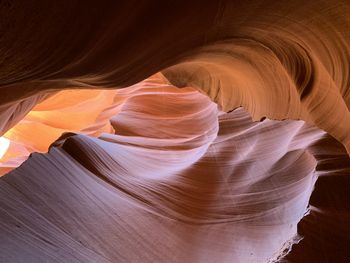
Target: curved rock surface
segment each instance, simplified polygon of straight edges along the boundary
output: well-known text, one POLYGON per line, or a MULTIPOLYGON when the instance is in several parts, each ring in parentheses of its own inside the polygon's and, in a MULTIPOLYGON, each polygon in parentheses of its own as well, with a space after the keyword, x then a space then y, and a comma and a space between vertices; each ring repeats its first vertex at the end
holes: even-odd
POLYGON ((350 123, 349 67, 350 55, 350 3, 346 1, 249 1, 243 2, 223 0, 219 1, 163 2, 139 1, 109 1, 91 4, 85 1, 25 2, 1 1, 0 6, 0 119, 0 175, 7 174, 0 178, 0 262, 317 262, 348 262, 349 223, 350 123))

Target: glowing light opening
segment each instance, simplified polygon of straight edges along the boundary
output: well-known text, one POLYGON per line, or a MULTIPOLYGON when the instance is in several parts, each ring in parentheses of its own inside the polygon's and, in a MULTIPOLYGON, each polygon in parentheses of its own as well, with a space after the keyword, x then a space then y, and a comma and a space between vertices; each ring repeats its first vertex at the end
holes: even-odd
POLYGON ((10 144, 10 140, 4 137, 0 137, 0 159, 2 158, 8 149, 10 144))

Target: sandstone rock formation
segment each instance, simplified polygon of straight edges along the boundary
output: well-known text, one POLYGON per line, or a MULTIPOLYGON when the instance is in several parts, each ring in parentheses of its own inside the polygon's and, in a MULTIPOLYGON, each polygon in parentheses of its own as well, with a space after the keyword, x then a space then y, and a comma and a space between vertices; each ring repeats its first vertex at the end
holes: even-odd
POLYGON ((57 1, 53 2, 39 1, 0 2, 0 161, 0 262, 279 262, 347 262, 350 254, 347 248, 350 243, 350 194, 350 111, 349 67, 350 55, 350 3, 346 1, 228 1, 109 1, 98 3, 86 1, 57 1))

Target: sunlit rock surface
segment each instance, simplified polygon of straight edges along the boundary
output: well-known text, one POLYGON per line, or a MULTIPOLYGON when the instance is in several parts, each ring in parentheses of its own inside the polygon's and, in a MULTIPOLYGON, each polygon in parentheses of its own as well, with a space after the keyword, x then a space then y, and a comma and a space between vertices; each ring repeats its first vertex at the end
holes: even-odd
POLYGON ((4 142, 0 141, 1 145, 7 146, 6 149, 0 159, 0 176, 3 175, 13 168, 17 167, 25 160, 26 160, 31 152, 47 152, 49 145, 64 133, 71 132, 77 132, 93 136, 97 136, 104 132, 110 132, 114 130, 108 120, 118 112, 114 99, 116 92, 115 90, 67 90, 53 94, 43 101, 35 106, 27 115, 1 137, 4 142))
POLYGON ((345 262, 349 261, 350 227, 349 187, 350 161, 350 105, 349 78, 350 4, 346 1, 252 1, 240 2, 224 1, 158 2, 121 1, 90 4, 82 1, 38 2, 25 1, 21 2, 4 1, 0 2, 0 176, 0 258, 0 262, 319 262, 345 262))

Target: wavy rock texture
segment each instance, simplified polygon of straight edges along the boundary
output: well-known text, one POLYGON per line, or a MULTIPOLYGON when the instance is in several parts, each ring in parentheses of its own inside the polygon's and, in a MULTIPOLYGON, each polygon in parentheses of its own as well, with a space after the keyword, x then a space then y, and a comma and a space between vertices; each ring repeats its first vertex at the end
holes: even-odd
POLYGON ((0 133, 11 142, 2 160, 1 175, 19 165, 33 152, 45 152, 51 143, 50 151, 45 154, 34 153, 20 167, 0 178, 0 235, 0 262, 348 262, 349 229, 350 115, 349 75, 350 5, 347 1, 253 1, 239 2, 226 0, 181 2, 115 1, 90 4, 85 1, 36 2, 26 1, 20 2, 4 1, 0 3, 0 133))
POLYGON ((12 128, 4 134, 3 139, 9 140, 10 144, 5 154, 0 159, 0 176, 3 175, 26 160, 31 152, 47 152, 49 145, 64 133, 71 132, 77 132, 93 136, 98 136, 103 132, 112 132, 113 128, 110 124, 109 119, 118 112, 119 108, 114 100, 116 94, 116 90, 105 90, 101 91, 95 90, 67 90, 53 94, 37 105, 18 123, 12 128))

